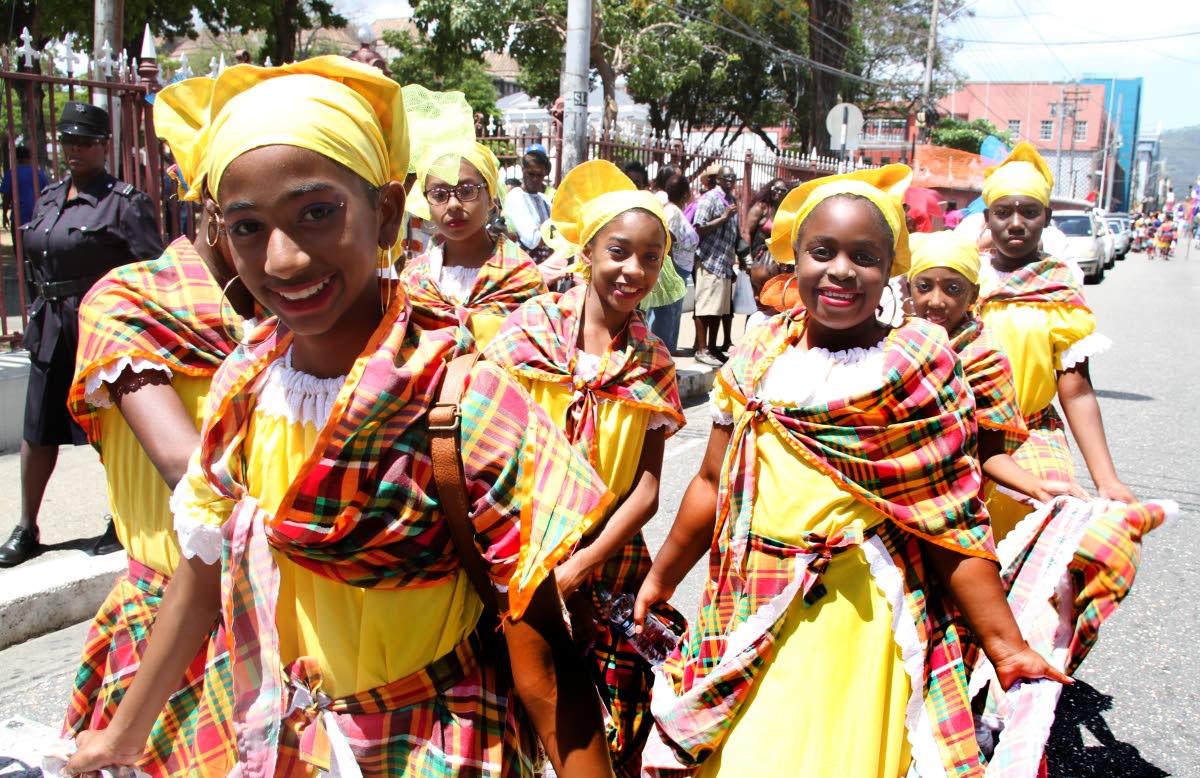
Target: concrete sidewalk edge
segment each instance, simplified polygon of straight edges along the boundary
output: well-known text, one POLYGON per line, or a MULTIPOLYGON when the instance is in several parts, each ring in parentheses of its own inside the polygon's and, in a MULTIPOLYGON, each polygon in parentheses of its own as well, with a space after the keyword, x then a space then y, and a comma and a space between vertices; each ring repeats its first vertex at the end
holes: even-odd
POLYGON ((116 579, 126 568, 126 558, 123 551, 93 558, 79 551, 40 562, 32 561, 6 571, 4 592, 0 594, 0 650, 7 647, 92 618, 111 589, 116 579))

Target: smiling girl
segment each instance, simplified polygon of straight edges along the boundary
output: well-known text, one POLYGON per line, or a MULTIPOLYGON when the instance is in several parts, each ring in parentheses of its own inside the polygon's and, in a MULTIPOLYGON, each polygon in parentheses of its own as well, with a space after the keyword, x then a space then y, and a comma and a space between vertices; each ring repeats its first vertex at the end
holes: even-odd
POLYGON ((505 317, 527 300, 547 291, 537 267, 518 243, 489 229, 489 221, 499 193, 499 163, 491 150, 475 141, 473 112, 460 93, 434 93, 416 84, 403 88, 417 178, 406 208, 413 215, 432 222, 438 233, 425 252, 406 265, 400 277, 414 304, 451 313, 472 332, 480 349, 495 335, 505 317))
MULTIPOLYGON (((617 499, 603 523, 585 537, 580 546, 556 571, 559 588, 573 612, 577 639, 589 641, 593 672, 612 718, 609 739, 618 775, 638 775, 642 747, 649 730, 650 667, 618 630, 599 615, 609 595, 634 594, 652 563, 640 529, 656 514, 665 439, 684 425, 673 363, 663 343, 649 331, 638 306, 654 286, 664 262, 669 262, 671 239, 661 205, 653 194, 640 190, 610 162, 592 160, 570 171, 555 194, 551 219, 557 233, 575 247, 586 283, 560 295, 551 293, 531 301, 510 318, 484 354, 517 377, 593 465, 617 499)), ((664 607, 662 615, 676 622, 679 615, 664 607)))
MULTIPOLYGON (((380 277, 400 228, 408 150, 399 86, 376 70, 338 57, 322 57, 278 68, 238 66, 220 74, 203 109, 209 120, 196 135, 211 144, 201 186, 213 196, 239 278, 260 303, 275 312, 222 367, 214 380, 200 446, 172 501, 184 559, 167 590, 140 671, 107 730, 83 735, 68 770, 136 762, 154 720, 218 612, 230 637, 233 696, 227 709, 237 740, 241 775, 531 775, 538 751, 527 723, 531 719, 555 768, 569 776, 610 773, 598 706, 560 614, 552 569, 606 508, 607 495, 587 464, 503 370, 477 365, 459 407, 462 477, 475 543, 495 584, 507 592, 504 640, 510 656, 511 686, 502 655, 482 652, 477 626, 483 606, 458 559, 433 481, 428 415, 450 359, 468 350, 471 337, 458 325, 410 305, 401 287, 380 277)), ((160 93, 158 100, 194 101, 198 92, 183 82, 160 93)))
POLYGON ((903 164, 807 182, 786 196, 775 217, 770 248, 779 263, 795 263, 800 305, 752 330, 719 374, 712 398, 714 424, 701 470, 688 487, 673 528, 638 595, 635 617, 670 597, 688 570, 710 549, 709 579, 698 616, 655 687, 653 709, 658 725, 643 757, 651 775, 685 769, 704 775, 744 775, 748 764, 760 775, 898 777, 914 766, 920 774, 981 775, 966 687, 956 604, 1007 682, 1050 672, 1044 661, 1024 644, 1006 606, 980 501, 970 394, 942 329, 912 318, 896 329, 876 321, 876 311, 890 276, 908 270, 908 237, 900 197, 912 174, 903 164))

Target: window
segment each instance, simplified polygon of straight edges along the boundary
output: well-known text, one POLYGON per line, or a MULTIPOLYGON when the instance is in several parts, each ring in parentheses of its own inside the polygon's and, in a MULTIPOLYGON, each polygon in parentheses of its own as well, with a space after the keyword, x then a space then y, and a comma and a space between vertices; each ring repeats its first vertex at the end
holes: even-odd
POLYGON ((1084 120, 1082 121, 1075 121, 1073 125, 1074 131, 1074 141, 1086 141, 1088 134, 1088 122, 1084 120))
POLYGON ((1010 119, 1007 126, 1008 132, 1012 134, 1015 138, 1021 136, 1021 120, 1017 119, 1010 119))
POLYGON ((1054 120, 1041 120, 1039 128, 1039 140, 1046 141, 1052 140, 1054 135, 1054 120))

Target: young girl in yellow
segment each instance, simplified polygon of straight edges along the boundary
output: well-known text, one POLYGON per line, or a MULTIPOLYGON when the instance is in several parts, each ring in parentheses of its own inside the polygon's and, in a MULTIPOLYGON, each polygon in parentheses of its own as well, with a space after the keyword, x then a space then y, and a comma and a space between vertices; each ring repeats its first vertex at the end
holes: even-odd
POLYGON ((967 694, 956 605, 1007 681, 1050 673, 1045 661, 1025 645, 1006 607, 978 489, 973 401, 942 329, 912 318, 896 329, 876 321, 876 311, 890 276, 907 271, 909 252, 901 195, 912 175, 907 166, 893 165, 805 183, 786 197, 775 217, 770 248, 779 263, 795 263, 801 305, 762 324, 748 335, 719 374, 712 398, 714 425, 701 471, 688 487, 675 524, 637 598, 636 617, 650 604, 665 601, 711 543, 709 577, 699 615, 655 686, 652 708, 658 725, 643 758, 650 774, 744 775, 748 765, 761 775, 899 778, 913 767, 922 775, 982 775, 967 694))
POLYGON ((416 84, 403 89, 416 180, 406 207, 410 214, 433 223, 438 233, 423 253, 406 264, 400 276, 415 305, 450 313, 472 332, 480 349, 495 335, 505 317, 526 301, 547 291, 537 268, 518 243, 490 229, 489 222, 499 194, 499 163, 491 150, 475 141, 474 114, 460 92, 434 93, 416 84))
MULTIPOLYGON (((380 277, 400 228, 408 150, 399 86, 376 70, 338 57, 323 57, 277 68, 233 67, 218 76, 203 107, 209 121, 196 134, 211 145, 204 176, 192 188, 210 192, 240 280, 274 314, 225 362, 214 380, 199 449, 174 497, 175 520, 185 558, 168 588, 140 671, 108 728, 79 736, 71 773, 138 761, 149 729, 218 612, 229 635, 233 696, 228 714, 237 739, 239 775, 437 776, 532 776, 538 752, 528 724, 531 720, 555 768, 564 775, 610 775, 599 708, 563 623, 552 570, 607 507, 607 492, 586 463, 506 373, 492 365, 475 366, 459 407, 463 489, 479 555, 508 600, 504 629, 512 678, 476 632, 483 605, 459 562, 433 481, 428 416, 450 360, 470 350, 471 337, 456 323, 410 305, 401 286, 380 277)), ((196 93, 184 81, 159 93, 158 101, 191 101, 196 93)))
POLYGON ((618 774, 636 776, 640 770, 640 754, 651 725, 648 711, 651 682, 650 665, 601 614, 610 597, 635 594, 652 562, 640 530, 657 510, 664 441, 684 424, 673 362, 664 344, 650 332, 638 306, 654 286, 664 262, 669 262, 670 236, 660 202, 652 193, 641 191, 609 161, 590 161, 575 168, 565 178, 554 196, 551 219, 558 236, 575 246, 581 274, 587 283, 562 294, 548 294, 531 301, 511 316, 484 354, 514 375, 589 460, 617 499, 604 522, 586 536, 574 554, 556 570, 559 588, 574 613, 578 638, 586 637, 595 676, 611 718, 609 740, 618 774))

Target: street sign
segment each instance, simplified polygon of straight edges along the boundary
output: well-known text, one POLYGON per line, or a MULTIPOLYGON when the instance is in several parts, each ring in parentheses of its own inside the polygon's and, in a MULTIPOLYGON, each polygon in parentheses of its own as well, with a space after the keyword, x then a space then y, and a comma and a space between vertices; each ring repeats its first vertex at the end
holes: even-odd
POLYGON ((843 153, 848 149, 857 149, 860 143, 864 122, 863 114, 857 106, 849 103, 840 103, 832 108, 827 116, 826 126, 831 138, 831 146, 836 149, 841 149, 843 153))

